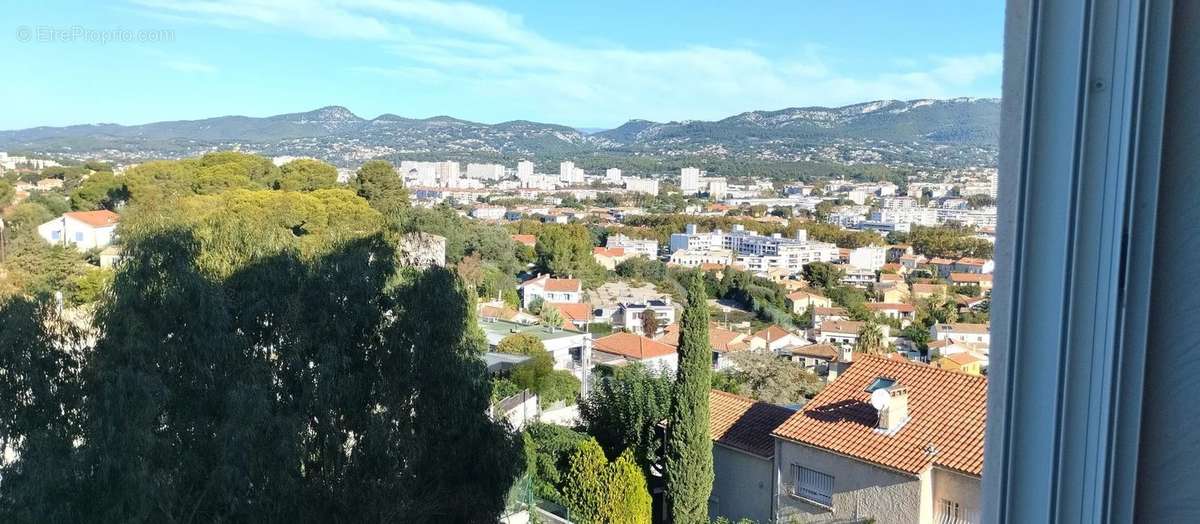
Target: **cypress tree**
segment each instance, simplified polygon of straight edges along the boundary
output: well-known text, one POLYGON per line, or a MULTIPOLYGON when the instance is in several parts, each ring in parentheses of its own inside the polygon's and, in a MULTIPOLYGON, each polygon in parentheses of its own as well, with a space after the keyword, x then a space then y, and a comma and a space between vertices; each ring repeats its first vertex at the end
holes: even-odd
POLYGON ((708 334, 709 315, 703 281, 698 273, 689 278, 687 288, 688 302, 680 321, 681 333, 678 349, 679 361, 667 432, 666 478, 668 503, 673 522, 680 524, 708 523, 708 500, 711 492, 713 479, 712 446, 709 425, 709 399, 711 364, 711 351, 708 334))

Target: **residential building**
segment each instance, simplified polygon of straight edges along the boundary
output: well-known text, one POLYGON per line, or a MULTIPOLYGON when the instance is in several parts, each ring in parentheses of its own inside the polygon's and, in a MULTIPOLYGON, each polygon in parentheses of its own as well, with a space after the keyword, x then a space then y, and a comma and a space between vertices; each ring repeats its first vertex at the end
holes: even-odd
POLYGON ((606 243, 606 247, 613 248, 622 248, 627 252, 653 259, 658 257, 658 244, 657 240, 651 239, 635 239, 621 234, 607 236, 606 243))
POLYGON ((544 307, 552 307, 558 310, 564 321, 564 328, 584 331, 593 320, 591 306, 585 303, 553 302, 546 302, 544 307))
POLYGON ((604 337, 595 340, 593 346, 593 359, 597 365, 620 366, 626 365, 632 362, 639 362, 649 370, 659 373, 673 375, 678 367, 678 354, 675 347, 637 334, 621 332, 604 337))
POLYGON ((490 164, 468 163, 466 167, 466 178, 489 180, 495 181, 504 179, 506 175, 506 171, 504 166, 500 164, 490 164))
POLYGON ((573 372, 577 378, 584 380, 584 388, 589 384, 586 380, 592 364, 592 336, 587 333, 560 327, 550 327, 537 324, 527 324, 480 316, 478 323, 484 333, 490 349, 494 351, 502 340, 509 336, 522 333, 536 336, 555 360, 554 368, 573 372))
MULTIPOLYGON (((828 343, 852 346, 857 343, 860 330, 867 324, 863 321, 841 320, 827 320, 816 325, 816 338, 818 343, 828 343)), ((883 324, 878 325, 882 334, 885 345, 890 336, 890 326, 883 324)))
POLYGON ((876 282, 876 275, 874 270, 843 264, 838 265, 843 272, 841 282, 846 285, 854 286, 864 288, 876 282))
POLYGON ((722 249, 699 249, 695 250, 681 249, 673 252, 670 257, 668 263, 672 265, 687 267, 702 267, 706 265, 717 265, 722 268, 734 263, 733 251, 722 249))
POLYGON ((764 236, 748 231, 740 224, 733 226, 733 230, 727 233, 718 229, 710 232, 699 232, 696 224, 689 224, 683 232, 671 235, 671 251, 686 250, 703 250, 726 249, 734 253, 735 261, 744 265, 748 270, 756 272, 769 270, 773 268, 784 268, 794 272, 802 270, 804 265, 816 261, 832 261, 838 259, 838 248, 831 243, 808 241, 806 230, 798 230, 795 238, 784 238, 780 235, 764 236))
POLYGON ((98 261, 101 268, 109 269, 114 268, 124 260, 122 247, 115 245, 109 245, 99 253, 98 261))
POLYGON ((690 167, 681 168, 680 175, 680 186, 681 192, 685 195, 691 195, 700 192, 700 179, 701 173, 698 168, 690 167))
POLYGON ((659 195, 659 181, 654 179, 633 177, 626 177, 623 179, 624 187, 627 191, 647 194, 655 196, 659 195))
POLYGON ((659 335, 662 329, 676 321, 676 312, 675 307, 671 302, 670 298, 665 297, 658 299, 653 299, 642 302, 619 302, 611 318, 611 322, 614 329, 621 329, 653 338, 659 335), (660 330, 654 333, 645 334, 643 326, 643 318, 647 311, 652 311, 660 330))
MULTIPOLYGON (((716 324, 710 324, 708 330, 710 346, 713 352, 713 369, 719 371, 733 368, 734 366, 730 356, 735 353, 760 349, 761 339, 756 339, 750 335, 724 328, 716 324)), ((670 324, 664 330, 664 334, 656 340, 675 347, 679 345, 680 328, 678 324, 670 324)))
POLYGON ((799 346, 808 345, 809 341, 805 338, 789 331, 777 325, 771 325, 751 335, 761 345, 761 349, 778 354, 784 354, 791 348, 799 346))
POLYGON ((775 496, 774 465, 775 442, 772 433, 796 412, 787 408, 712 389, 709 400, 709 423, 713 446, 712 452, 714 478, 709 503, 709 517, 715 520, 721 516, 735 522, 746 519, 752 522, 765 523, 772 521, 773 500, 775 496))
POLYGON ((470 214, 473 218, 483 220, 500 220, 504 218, 507 212, 506 208, 498 206, 477 206, 471 210, 470 214))
POLYGON ((946 286, 941 284, 914 283, 911 287, 911 296, 915 299, 919 299, 930 298, 936 296, 944 296, 947 292, 946 286))
POLYGON ((987 378, 943 370, 937 367, 871 355, 855 355, 855 362, 845 372, 775 430, 776 504, 774 522, 873 522, 881 524, 979 523, 987 378))
POLYGON ((614 184, 614 185, 622 183, 622 170, 617 168, 608 168, 605 172, 605 181, 610 184, 614 184))
POLYGON ((121 217, 112 211, 104 210, 97 211, 81 211, 65 213, 61 216, 42 224, 37 227, 38 234, 48 243, 58 245, 70 245, 81 251, 106 248, 114 239, 116 228, 121 217))
POLYGON ((848 320, 850 317, 848 310, 842 307, 818 307, 813 308, 813 324, 818 325, 826 321, 848 320))
POLYGON ((982 371, 983 360, 968 352, 962 352, 960 353, 954 353, 937 359, 931 364, 941 369, 969 374, 969 375, 980 376, 982 371))
POLYGON ((907 326, 914 318, 916 309, 914 305, 905 303, 866 303, 865 306, 869 311, 900 321, 902 326, 907 326))
POLYGON ((818 343, 792 347, 788 350, 786 355, 791 361, 799 364, 805 369, 828 381, 835 380, 845 367, 849 365, 852 358, 848 347, 843 347, 830 343, 818 343))
POLYGON ((985 259, 964 257, 955 261, 953 271, 957 272, 973 274, 991 274, 994 269, 994 261, 985 259))
POLYGON ((832 300, 812 290, 797 290, 787 295, 787 299, 794 314, 803 314, 810 307, 814 308, 819 307, 827 308, 832 307, 832 300))
POLYGON ((532 300, 536 297, 541 297, 544 302, 570 303, 581 303, 582 293, 581 281, 577 279, 565 278, 553 278, 549 275, 540 275, 520 284, 519 289, 521 295, 523 308, 528 308, 532 300))
POLYGON ((887 261, 887 250, 881 246, 865 246, 851 250, 848 256, 847 262, 852 267, 871 270, 879 270, 887 261))
POLYGON ((517 165, 517 175, 518 179, 523 181, 533 176, 535 167, 533 162, 526 160, 520 160, 517 165))
POLYGON ((978 273, 950 273, 949 280, 953 286, 971 286, 980 288, 982 292, 992 290, 992 274, 988 273, 984 274, 978 273))
POLYGON ((990 346, 990 329, 988 324, 956 323, 950 323, 946 324, 938 323, 930 327, 931 337, 934 340, 944 340, 951 339, 962 342, 982 343, 990 346))
POLYGON ((633 258, 635 255, 620 247, 593 247, 593 257, 597 263, 608 270, 614 270, 618 264, 630 258, 633 258))

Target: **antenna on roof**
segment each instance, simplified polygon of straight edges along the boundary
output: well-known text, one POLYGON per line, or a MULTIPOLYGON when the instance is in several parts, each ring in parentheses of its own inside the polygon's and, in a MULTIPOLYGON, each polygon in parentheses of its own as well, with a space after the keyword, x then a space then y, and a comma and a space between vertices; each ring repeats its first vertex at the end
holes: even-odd
POLYGON ((876 410, 881 412, 887 409, 890 403, 891 397, 890 393, 887 390, 887 388, 880 388, 872 391, 870 398, 870 403, 876 410))

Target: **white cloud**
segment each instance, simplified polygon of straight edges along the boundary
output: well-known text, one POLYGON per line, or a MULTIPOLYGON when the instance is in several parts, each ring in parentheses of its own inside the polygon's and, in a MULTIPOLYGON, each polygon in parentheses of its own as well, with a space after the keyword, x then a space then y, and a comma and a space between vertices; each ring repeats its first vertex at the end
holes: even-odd
POLYGON ((168 68, 182 73, 209 74, 217 72, 217 68, 210 64, 200 62, 177 60, 167 60, 161 64, 168 68))
MULTIPOLYGON (((690 46, 662 49, 634 49, 614 44, 581 44, 551 40, 526 27, 520 16, 498 9, 465 2, 426 0, 193 0, 175 3, 163 0, 132 0, 140 6, 166 15, 184 15, 224 26, 264 26, 320 38, 375 40, 394 59, 384 63, 352 66, 352 70, 398 81, 451 85, 468 95, 504 107, 536 107, 540 114, 511 116, 586 123, 602 118, 610 122, 632 117, 653 119, 716 118, 751 109, 771 109, 801 105, 838 105, 885 98, 938 98, 963 95, 992 95, 999 90, 1000 53, 958 56, 910 57, 879 57, 892 69, 872 75, 851 75, 839 70, 830 50, 813 44, 772 57, 763 44, 746 42, 734 47, 690 46), (995 80, 996 86, 979 88, 979 80, 995 80)), ((455 108, 436 108, 434 112, 453 112, 455 108)))

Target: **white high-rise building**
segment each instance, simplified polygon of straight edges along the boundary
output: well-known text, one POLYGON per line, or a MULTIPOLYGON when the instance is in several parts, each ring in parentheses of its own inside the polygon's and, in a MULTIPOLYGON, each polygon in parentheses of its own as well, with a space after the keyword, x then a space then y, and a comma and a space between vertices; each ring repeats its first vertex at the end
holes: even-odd
POLYGON ((446 161, 444 162, 438 162, 436 168, 436 173, 440 187, 457 187, 461 174, 461 167, 459 163, 455 161, 446 161))
POLYGON ((565 161, 560 163, 559 177, 561 182, 570 183, 573 181, 575 174, 575 166, 573 162, 569 161, 565 161))
POLYGON ((733 252, 734 261, 742 264, 751 271, 762 271, 779 268, 795 271, 801 270, 805 264, 817 261, 836 261, 839 257, 839 250, 835 244, 808 240, 806 230, 798 230, 795 238, 785 238, 780 235, 764 236, 746 230, 740 225, 735 225, 730 233, 717 230, 706 233, 699 233, 695 224, 688 224, 685 233, 672 234, 670 241, 670 248, 673 253, 682 250, 690 252, 700 252, 728 250, 733 252))
POLYGON ((613 184, 620 184, 622 181, 622 171, 617 168, 608 168, 605 173, 605 178, 606 182, 613 184))
POLYGON ((681 168, 680 175, 680 189, 685 194, 694 194, 700 191, 700 179, 701 173, 698 168, 690 167, 681 168))
POLYGON ((473 179, 492 180, 502 180, 505 176, 505 169, 503 165, 499 164, 486 164, 468 163, 466 169, 466 176, 473 179))
POLYGON ((656 196, 658 195, 659 188, 659 184, 658 180, 633 177, 624 177, 624 188, 629 191, 645 193, 656 196))
POLYGON ((519 180, 524 180, 532 176, 533 176, 535 167, 533 162, 526 160, 518 161, 517 168, 517 176, 519 180))

